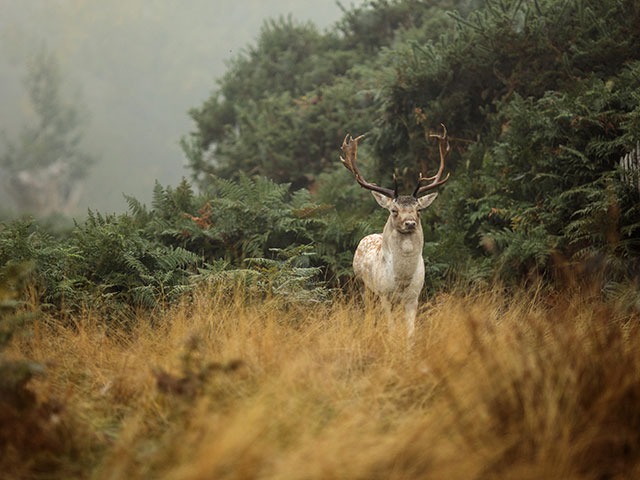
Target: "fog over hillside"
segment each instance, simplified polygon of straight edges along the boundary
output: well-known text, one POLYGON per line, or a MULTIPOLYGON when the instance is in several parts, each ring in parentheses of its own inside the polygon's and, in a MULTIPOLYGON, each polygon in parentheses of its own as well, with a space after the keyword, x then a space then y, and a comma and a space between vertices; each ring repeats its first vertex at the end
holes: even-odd
POLYGON ((215 79, 225 72, 225 64, 255 40, 264 21, 269 18, 291 15, 296 20, 314 22, 320 30, 326 28, 341 17, 340 6, 333 0, 93 0, 0 0, 0 105, 0 131, 11 140, 35 117, 23 85, 29 58, 44 47, 58 59, 65 98, 73 102, 86 116, 82 149, 98 158, 87 178, 77 214, 81 215, 89 207, 104 211, 123 210, 126 206, 122 193, 128 193, 148 203, 155 179, 164 184, 174 184, 189 173, 184 167, 184 156, 178 144, 180 138, 194 128, 186 111, 202 104, 215 87, 215 79))

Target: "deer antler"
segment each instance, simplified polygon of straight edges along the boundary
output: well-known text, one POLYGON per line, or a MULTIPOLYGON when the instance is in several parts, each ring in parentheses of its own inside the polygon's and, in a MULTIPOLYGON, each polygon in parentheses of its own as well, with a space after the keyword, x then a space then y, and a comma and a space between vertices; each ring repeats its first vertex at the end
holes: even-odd
POLYGON ((417 197, 424 192, 436 188, 444 183, 449 179, 450 173, 442 180, 440 180, 444 169, 444 159, 451 149, 447 137, 447 130, 444 124, 440 123, 443 129, 442 135, 434 134, 430 134, 429 138, 438 138, 440 158, 440 166, 436 175, 432 177, 423 177, 421 172, 419 175, 417 186, 412 196, 417 197), (422 181, 433 181, 430 184, 422 186, 420 185, 422 181))
POLYGON ((347 134, 341 147, 341 151, 344 156, 340 156, 340 160, 346 168, 354 174, 356 180, 363 188, 377 192, 390 198, 397 198, 398 188, 396 179, 394 174, 394 190, 389 189, 367 182, 362 176, 358 169, 356 160, 357 154, 357 147, 358 143, 364 136, 364 134, 354 139, 351 135, 347 134))

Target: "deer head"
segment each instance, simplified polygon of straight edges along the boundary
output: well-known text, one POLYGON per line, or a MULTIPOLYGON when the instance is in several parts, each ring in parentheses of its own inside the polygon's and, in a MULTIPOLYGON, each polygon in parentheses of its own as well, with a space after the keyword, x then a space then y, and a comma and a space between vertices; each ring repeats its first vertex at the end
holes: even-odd
POLYGON ((417 185, 412 195, 398 195, 398 185, 394 174, 394 190, 378 186, 365 180, 359 171, 357 164, 357 149, 358 143, 365 135, 354 138, 349 135, 345 137, 341 150, 343 155, 340 159, 344 166, 354 174, 356 180, 362 187, 371 191, 378 204, 390 212, 389 222, 394 230, 402 234, 409 234, 415 232, 420 223, 419 212, 429 206, 437 196, 437 192, 421 196, 425 192, 436 188, 445 183, 449 178, 449 173, 445 178, 441 179, 444 168, 444 160, 450 149, 447 137, 447 131, 445 126, 441 124, 444 132, 440 135, 430 133, 429 137, 438 139, 439 144, 440 164, 438 171, 434 177, 423 177, 421 172, 418 177, 417 185), (431 181, 426 185, 420 185, 425 181, 431 181))

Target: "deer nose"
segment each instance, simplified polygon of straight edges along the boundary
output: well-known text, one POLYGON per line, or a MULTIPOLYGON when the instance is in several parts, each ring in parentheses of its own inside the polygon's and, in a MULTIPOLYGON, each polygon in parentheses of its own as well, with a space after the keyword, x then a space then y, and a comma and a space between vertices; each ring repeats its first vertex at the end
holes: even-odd
POLYGON ((416 223, 417 222, 409 220, 411 221, 405 221, 404 224, 405 229, 411 230, 415 229, 416 225, 416 223))

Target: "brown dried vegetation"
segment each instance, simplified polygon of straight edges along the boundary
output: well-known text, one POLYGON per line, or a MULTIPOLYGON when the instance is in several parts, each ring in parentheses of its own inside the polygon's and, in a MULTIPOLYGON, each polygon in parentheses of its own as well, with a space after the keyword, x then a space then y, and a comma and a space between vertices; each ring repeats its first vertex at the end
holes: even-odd
MULTIPOLYGON (((421 309, 413 343, 408 345, 404 332, 375 323, 381 311, 338 298, 331 306, 285 307, 277 301, 245 302, 240 294, 226 299, 207 291, 181 306, 138 319, 136 327, 127 331, 106 330, 96 313, 88 312, 76 318, 73 327, 35 322, 31 336, 16 336, 8 353, 48 365, 45 375, 33 378, 28 385, 39 405, 61 404, 60 418, 74 420, 57 441, 62 449, 47 477, 218 479, 248 478, 475 479, 509 478, 540 479, 640 478, 640 343, 638 318, 583 294, 541 298, 536 291, 507 296, 498 288, 492 292, 442 294, 421 309)), ((28 467, 33 450, 24 450, 19 465, 3 454, 0 468, 20 479, 46 475, 28 467)), ((28 417, 22 424, 26 434, 33 422, 28 417)), ((49 425, 49 412, 35 423, 49 425)), ((14 449, 33 448, 14 442, 14 449)))

